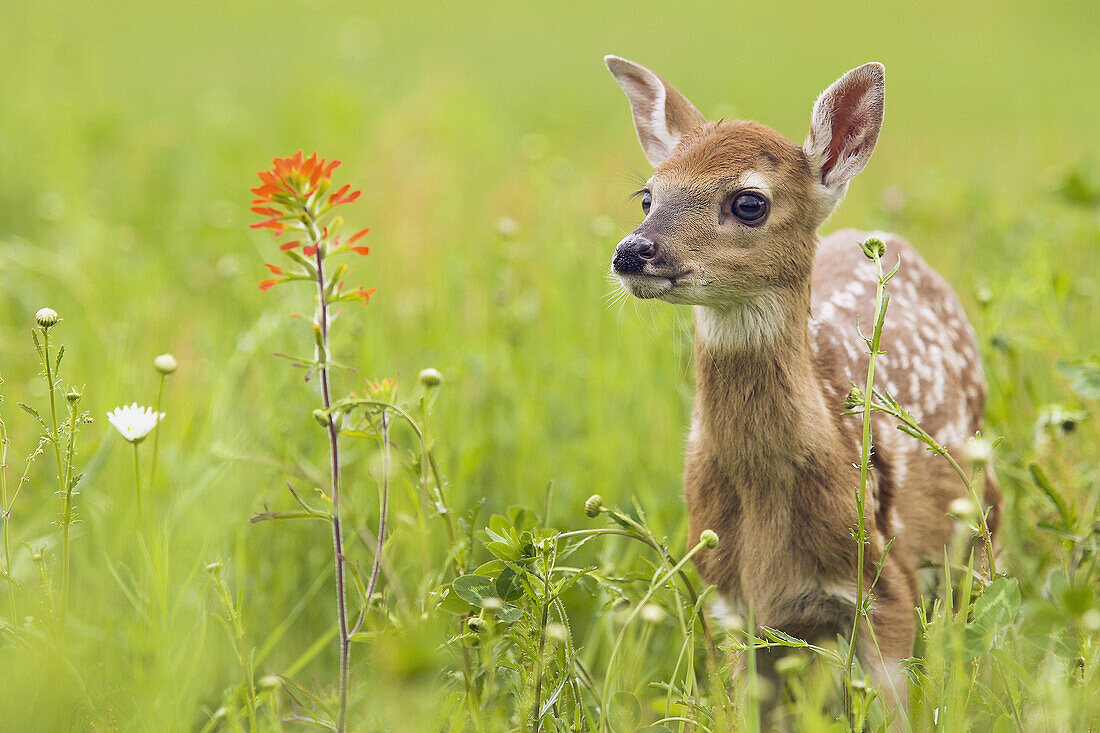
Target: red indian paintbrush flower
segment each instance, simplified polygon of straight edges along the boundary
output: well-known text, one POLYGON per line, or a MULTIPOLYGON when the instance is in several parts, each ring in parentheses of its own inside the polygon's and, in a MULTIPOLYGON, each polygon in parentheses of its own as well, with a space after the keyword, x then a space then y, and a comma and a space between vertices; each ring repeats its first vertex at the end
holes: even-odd
MULTIPOLYGON (((329 195, 332 173, 340 164, 339 160, 328 161, 314 154, 307 158, 299 151, 292 156, 274 159, 272 169, 259 172, 261 185, 250 190, 255 196, 251 210, 263 218, 251 228, 273 230, 277 238, 290 228, 301 232, 303 238, 282 244, 279 249, 298 265, 290 271, 269 263, 265 265, 275 277, 259 282, 259 290, 266 291, 278 284, 294 280, 316 280, 323 267, 323 260, 330 255, 349 252, 364 256, 370 252, 369 247, 357 243, 370 229, 363 229, 343 240, 336 234, 343 221, 332 213, 335 207, 356 201, 362 193, 346 184, 329 195)), ((344 293, 342 279, 346 266, 335 269, 324 289, 329 302, 356 301, 366 304, 374 290, 360 287, 344 293)))

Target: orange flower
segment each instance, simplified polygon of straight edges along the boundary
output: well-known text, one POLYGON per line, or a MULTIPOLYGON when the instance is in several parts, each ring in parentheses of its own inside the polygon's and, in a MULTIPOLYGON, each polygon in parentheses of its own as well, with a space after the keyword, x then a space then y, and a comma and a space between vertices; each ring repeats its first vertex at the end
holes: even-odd
POLYGON ((349 297, 355 299, 359 300, 365 305, 369 304, 370 296, 377 291, 373 288, 368 289, 363 287, 359 287, 349 293, 349 297))
MULTIPOLYGON (((284 212, 271 208, 271 205, 279 206, 285 203, 278 200, 279 194, 288 195, 301 201, 308 198, 318 187, 322 181, 330 181, 332 173, 341 163, 339 160, 327 161, 323 158, 319 159, 315 153, 305 160, 300 150, 292 156, 283 158, 274 158, 272 169, 258 173, 262 185, 251 190, 256 197, 253 201, 253 211, 262 215, 274 218, 283 216, 284 212)), ((339 192, 339 197, 335 193, 328 201, 334 206, 333 199, 338 199, 337 204, 358 199, 359 191, 345 196, 348 186, 343 186, 339 192)), ((256 228, 260 228, 267 222, 261 222, 256 228)))

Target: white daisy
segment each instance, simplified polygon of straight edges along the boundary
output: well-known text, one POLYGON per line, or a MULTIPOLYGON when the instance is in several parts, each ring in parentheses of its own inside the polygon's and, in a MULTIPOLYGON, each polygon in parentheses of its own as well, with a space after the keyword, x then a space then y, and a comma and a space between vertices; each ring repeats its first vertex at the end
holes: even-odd
POLYGON ((137 443, 144 439, 165 415, 163 412, 159 413, 154 412, 152 408, 138 406, 135 402, 128 406, 119 407, 107 414, 108 421, 117 429, 124 438, 132 443, 137 443))

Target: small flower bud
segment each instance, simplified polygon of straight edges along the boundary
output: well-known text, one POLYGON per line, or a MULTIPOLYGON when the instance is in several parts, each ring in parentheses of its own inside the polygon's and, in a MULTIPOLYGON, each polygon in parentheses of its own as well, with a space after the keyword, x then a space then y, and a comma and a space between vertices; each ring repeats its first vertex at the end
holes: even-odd
POLYGON ((587 499, 584 506, 585 515, 590 518, 594 518, 599 515, 603 507, 603 502, 602 497, 598 494, 594 494, 587 499))
POLYGON ((69 403, 74 405, 82 398, 82 394, 73 386, 66 394, 66 398, 69 403))
POLYGON ((270 689, 279 687, 282 683, 282 680, 276 675, 266 675, 257 680, 257 685, 262 689, 270 689))
POLYGON ((488 623, 483 619, 477 616, 474 616, 467 619, 467 626, 470 631, 480 634, 488 629, 488 623))
POLYGON ((568 637, 568 633, 566 628, 563 624, 556 622, 546 624, 545 631, 546 638, 551 641, 557 643, 564 643, 568 637))
POLYGON ((962 520, 967 521, 977 519, 977 508, 972 500, 968 497, 959 497, 952 501, 948 507, 948 514, 962 520))
POLYGON ((719 540, 717 533, 712 530, 708 529, 702 531, 699 539, 705 548, 712 549, 718 546, 719 540))
POLYGON ((439 386, 443 380, 443 376, 439 370, 432 368, 427 368, 420 371, 419 376, 419 380, 424 386, 429 388, 439 386))
POLYGON ((331 423, 329 416, 325 410, 319 408, 312 411, 312 416, 321 427, 329 427, 331 423))
POLYGON ((806 659, 800 655, 792 653, 782 657, 775 663, 775 669, 780 675, 785 676, 794 674, 802 670, 806 665, 806 659))
POLYGON ((871 260, 876 260, 880 259, 885 255, 886 247, 885 243, 880 238, 872 237, 860 243, 860 247, 867 258, 871 260))
POLYGON ((501 609, 505 605, 502 599, 490 596, 481 599, 481 605, 483 609, 494 611, 501 609))
POLYGON ((44 329, 49 329, 58 323, 59 317, 56 311, 47 307, 37 311, 35 315, 35 320, 38 325, 44 329))
POLYGON ((639 613, 642 620, 647 623, 655 624, 660 622, 663 618, 665 614, 664 610, 659 606, 649 603, 642 607, 639 613))
POLYGON ((165 375, 169 375, 176 371, 178 364, 173 355, 167 353, 157 356, 154 360, 154 366, 158 372, 165 375))
POLYGON ((972 466, 976 468, 987 466, 990 462, 992 454, 992 444, 987 440, 979 436, 974 436, 968 440, 965 446, 965 456, 972 466))
POLYGON ((864 401, 864 395, 861 389, 857 386, 853 385, 848 395, 842 404, 845 409, 854 409, 863 405, 864 401))

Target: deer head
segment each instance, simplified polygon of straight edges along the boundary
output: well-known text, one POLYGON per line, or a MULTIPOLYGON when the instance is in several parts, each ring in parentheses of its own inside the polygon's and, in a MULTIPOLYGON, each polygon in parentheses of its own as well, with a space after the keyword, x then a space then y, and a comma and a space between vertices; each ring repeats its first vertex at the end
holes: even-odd
POLYGON ((643 152, 656 169, 640 195, 645 220, 617 245, 611 269, 634 296, 699 306, 700 336, 707 338, 707 322, 724 323, 735 343, 756 343, 779 332, 785 313, 805 299, 815 255, 817 229, 841 200, 851 179, 864 168, 876 144, 884 113, 884 66, 871 62, 846 73, 823 93, 813 107, 809 135, 801 147, 766 126, 746 121, 708 122, 678 90, 645 67, 615 56, 606 56, 605 63, 626 94, 643 152))

